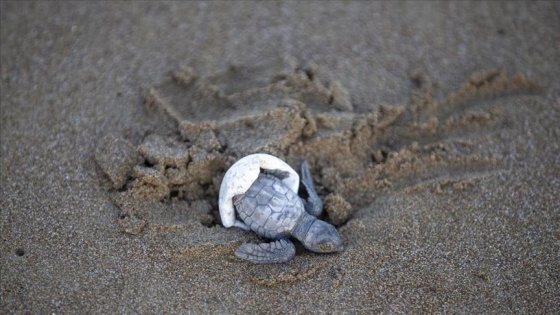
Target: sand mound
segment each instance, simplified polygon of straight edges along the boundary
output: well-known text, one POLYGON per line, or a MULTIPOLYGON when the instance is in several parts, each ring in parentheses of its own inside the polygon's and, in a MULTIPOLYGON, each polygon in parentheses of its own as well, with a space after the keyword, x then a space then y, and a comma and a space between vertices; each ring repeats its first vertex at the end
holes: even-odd
POLYGON ((152 226, 157 230, 198 221, 200 225, 211 226, 218 222, 217 201, 219 186, 226 169, 238 159, 252 153, 268 153, 279 157, 298 169, 303 160, 308 160, 319 194, 326 198, 327 220, 339 226, 351 219, 352 209, 371 202, 380 191, 387 189, 404 189, 411 192, 421 189, 464 189, 476 183, 476 178, 507 165, 508 157, 495 146, 493 151, 485 151, 480 144, 495 136, 508 125, 508 109, 492 101, 513 94, 538 92, 540 88, 521 75, 508 76, 503 72, 494 70, 475 74, 456 91, 437 99, 434 85, 422 73, 410 76, 417 89, 412 96, 412 106, 379 106, 374 112, 360 113, 353 110, 351 96, 342 84, 316 65, 301 67, 292 59, 284 58, 253 66, 233 65, 225 71, 201 76, 185 65, 171 74, 170 78, 147 89, 145 99, 147 109, 170 130, 167 134, 149 134, 137 148, 121 139, 108 138, 101 141, 96 154, 97 161, 111 181, 115 203, 121 210, 120 225, 123 232, 137 234, 152 226), (184 202, 188 205, 181 215, 169 216, 164 208, 176 202, 184 202))

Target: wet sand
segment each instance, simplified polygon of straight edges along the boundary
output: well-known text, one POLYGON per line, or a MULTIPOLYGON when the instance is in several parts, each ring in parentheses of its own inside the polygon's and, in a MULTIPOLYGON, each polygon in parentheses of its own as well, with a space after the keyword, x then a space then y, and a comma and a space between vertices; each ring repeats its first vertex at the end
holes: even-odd
POLYGON ((152 313, 157 312, 236 313, 553 313, 560 305, 560 78, 560 6, 554 2, 438 3, 270 3, 258 6, 248 2, 228 3, 1 3, 1 228, 0 311, 8 313, 152 313), (345 243, 345 251, 331 255, 312 254, 297 243, 295 259, 284 265, 253 265, 235 258, 233 251, 244 242, 262 242, 254 233, 222 228, 217 211, 217 193, 225 170, 241 156, 257 152, 275 154, 297 169, 303 160, 309 161, 317 189, 326 204, 323 219, 336 225, 345 243))

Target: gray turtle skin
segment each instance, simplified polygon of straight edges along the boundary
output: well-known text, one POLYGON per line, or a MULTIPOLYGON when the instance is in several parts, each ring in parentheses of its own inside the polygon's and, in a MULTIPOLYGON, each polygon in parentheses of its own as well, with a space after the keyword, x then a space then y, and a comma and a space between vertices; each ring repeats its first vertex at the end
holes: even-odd
POLYGON ((239 247, 235 252, 237 257, 256 263, 280 263, 288 261, 295 255, 295 245, 290 241, 290 237, 296 238, 309 250, 319 253, 329 253, 342 251, 342 241, 338 232, 335 227, 316 218, 322 211, 322 203, 314 188, 307 161, 302 166, 302 183, 307 191, 308 196, 307 200, 302 199, 281 181, 288 174, 280 170, 268 170, 260 174, 257 179, 245 193, 233 197, 233 202, 239 219, 245 224, 242 228, 256 232, 260 236, 274 240, 270 243, 254 244, 247 243, 239 247))

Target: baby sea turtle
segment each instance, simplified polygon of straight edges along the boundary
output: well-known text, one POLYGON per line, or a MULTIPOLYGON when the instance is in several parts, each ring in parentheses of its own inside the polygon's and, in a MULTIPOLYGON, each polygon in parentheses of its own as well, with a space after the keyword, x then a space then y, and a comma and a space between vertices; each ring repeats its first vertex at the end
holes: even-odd
POLYGON ((292 237, 297 239, 309 250, 319 253, 328 253, 342 251, 342 241, 338 232, 335 227, 316 218, 322 211, 322 203, 315 190, 307 161, 302 164, 302 182, 308 195, 307 199, 302 199, 298 196, 299 182, 299 176, 288 164, 273 156, 265 154, 254 154, 245 157, 236 162, 226 173, 220 188, 219 205, 221 219, 224 226, 229 228, 233 226, 246 230, 251 230, 263 237, 275 240, 270 243, 254 244, 246 243, 239 247, 235 253, 237 257, 256 263, 279 263, 289 261, 295 254, 295 245, 288 239, 292 237))

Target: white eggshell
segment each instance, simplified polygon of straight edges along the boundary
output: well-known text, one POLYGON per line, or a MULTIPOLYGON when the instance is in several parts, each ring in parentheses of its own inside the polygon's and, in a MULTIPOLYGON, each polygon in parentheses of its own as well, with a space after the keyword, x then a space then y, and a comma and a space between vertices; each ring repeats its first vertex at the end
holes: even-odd
POLYGON ((219 207, 220 215, 223 225, 228 228, 235 225, 236 217, 232 198, 236 195, 245 193, 253 183, 257 179, 261 169, 277 169, 288 172, 289 176, 281 180, 297 194, 299 187, 299 176, 295 170, 291 168, 288 164, 276 157, 266 154, 253 154, 242 158, 232 165, 226 173, 221 184, 219 195, 219 207))

